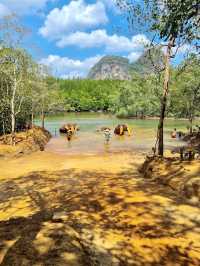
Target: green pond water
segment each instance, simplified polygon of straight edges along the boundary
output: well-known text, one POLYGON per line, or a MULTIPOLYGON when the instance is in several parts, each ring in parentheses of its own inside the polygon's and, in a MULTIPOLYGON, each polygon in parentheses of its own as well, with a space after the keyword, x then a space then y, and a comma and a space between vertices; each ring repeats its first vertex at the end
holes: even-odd
MULTIPOLYGON (((86 154, 92 154, 106 152, 140 151, 148 152, 155 144, 158 121, 157 119, 146 120, 126 119, 119 119, 109 114, 99 113, 65 113, 67 114, 55 115, 49 115, 45 121, 45 126, 51 133, 53 137, 46 147, 47 151, 59 153, 86 154), (113 134, 109 145, 105 145, 105 142, 103 133, 97 132, 97 129, 103 126, 108 126, 113 129, 117 124, 128 124, 131 128, 133 132, 133 136, 126 136, 120 137, 113 134), (59 134, 59 128, 65 123, 77 123, 80 128, 80 130, 72 140, 73 141, 68 142, 65 136, 59 134)), ((187 120, 177 120, 167 119, 165 123, 165 148, 170 149, 176 146, 183 145, 182 141, 171 139, 170 133, 174 128, 185 131, 188 124, 187 120)), ((40 125, 40 119, 36 120, 36 124, 40 125)))

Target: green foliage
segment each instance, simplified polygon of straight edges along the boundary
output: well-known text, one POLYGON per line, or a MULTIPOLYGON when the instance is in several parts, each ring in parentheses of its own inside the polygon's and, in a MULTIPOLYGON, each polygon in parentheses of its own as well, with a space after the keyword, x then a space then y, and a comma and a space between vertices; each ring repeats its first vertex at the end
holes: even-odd
POLYGON ((176 117, 185 117, 189 119, 189 120, 193 120, 195 116, 200 116, 200 58, 195 55, 191 55, 184 63, 181 67, 174 72, 172 85, 171 98, 171 106, 170 108, 176 117), (183 71, 180 70, 183 68, 183 71))
MULTIPOLYGON (((67 104, 68 111, 96 111, 101 110, 111 112, 122 118, 129 117, 159 116, 160 110, 160 100, 162 96, 163 74, 159 76, 153 74, 146 76, 134 73, 131 81, 101 80, 57 80, 61 93, 67 104)), ((191 111, 194 116, 199 115, 200 105, 199 93, 200 73, 199 60, 197 56, 193 56, 184 62, 185 67, 181 66, 178 68, 171 68, 172 78, 171 83, 172 87, 172 91, 170 95, 170 99, 167 110, 168 116, 175 117, 189 118, 191 111), (181 73, 179 68, 183 71, 181 73)))
POLYGON ((0 93, 2 100, 0 109, 2 121, 0 131, 6 132, 10 131, 11 127, 11 119, 13 119, 13 129, 15 126, 20 127, 21 123, 25 123, 25 119, 22 117, 26 117, 28 113, 29 104, 26 100, 28 89, 28 83, 32 62, 30 57, 25 51, 18 48, 15 49, 7 47, 2 47, 0 51, 0 74, 1 72, 0 81, 0 93), (22 112, 22 106, 26 106, 25 107, 22 112), (16 116, 18 120, 16 124, 16 116))
POLYGON ((24 129, 31 121, 31 117, 40 112, 48 112, 55 109, 60 101, 61 98, 59 92, 58 87, 53 86, 52 79, 55 84, 55 79, 48 78, 47 73, 45 73, 43 68, 33 61, 29 54, 24 50, 17 48, 3 46, 0 50, 0 95, 1 99, 0 106, 0 134, 9 133, 24 129))
POLYGON ((157 77, 153 75, 145 79, 142 77, 138 77, 131 81, 125 81, 121 86, 118 94, 115 99, 115 103, 112 107, 112 109, 116 114, 117 116, 122 118, 129 117, 138 117, 143 118, 146 116, 155 116, 159 114, 159 100, 161 88, 158 84, 157 77))
POLYGON ((61 79, 57 81, 59 85, 63 98, 65 98, 65 102, 70 106, 70 111, 108 111, 114 113, 118 116, 121 117, 153 115, 158 115, 159 111, 159 100, 161 88, 160 83, 155 75, 151 75, 145 78, 142 76, 134 74, 134 78, 130 81, 102 80, 61 80, 61 79))
POLYGON ((70 106, 69 110, 72 111, 99 111, 97 110, 107 111, 111 104, 113 95, 118 91, 119 87, 120 81, 103 80, 96 81, 98 80, 86 80, 88 79, 80 80, 65 80, 59 79, 58 83, 60 87, 62 96, 64 97, 68 107, 70 106))
POLYGON ((199 26, 200 20, 200 16, 199 12, 200 6, 199 1, 195 0, 166 0, 162 1, 154 0, 143 0, 139 1, 125 0, 116 0, 117 4, 122 10, 127 12, 129 24, 132 26, 139 22, 140 26, 144 26, 145 30, 151 31, 158 34, 159 38, 165 41, 171 40, 173 39, 178 41, 178 43, 192 42, 194 40, 198 40, 200 36, 199 26))

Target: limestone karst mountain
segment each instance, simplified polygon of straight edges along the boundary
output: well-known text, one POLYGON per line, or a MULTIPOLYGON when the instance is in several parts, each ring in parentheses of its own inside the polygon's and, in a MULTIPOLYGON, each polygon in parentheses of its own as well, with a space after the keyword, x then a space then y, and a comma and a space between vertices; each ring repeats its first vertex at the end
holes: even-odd
POLYGON ((107 79, 120 80, 129 80, 133 77, 134 73, 145 75, 151 74, 154 70, 154 66, 161 66, 162 64, 163 59, 163 55, 160 49, 154 49, 150 54, 148 50, 142 54, 136 62, 132 63, 130 63, 128 59, 124 57, 118 56, 105 56, 98 62, 93 66, 89 72, 88 77, 90 79, 103 80, 107 79))
POLYGON ((131 79, 130 71, 130 67, 129 60, 126 58, 118 56, 105 56, 96 64, 92 67, 88 75, 89 80, 90 79, 94 79, 101 80, 108 79, 127 80, 131 79))

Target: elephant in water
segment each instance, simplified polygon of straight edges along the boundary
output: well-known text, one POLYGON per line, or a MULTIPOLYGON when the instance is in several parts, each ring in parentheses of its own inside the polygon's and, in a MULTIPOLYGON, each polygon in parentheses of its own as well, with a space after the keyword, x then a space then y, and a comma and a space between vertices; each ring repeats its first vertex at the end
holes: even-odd
POLYGON ((123 124, 116 126, 114 130, 114 134, 117 135, 122 136, 127 132, 129 136, 131 135, 131 131, 128 125, 124 124, 123 124))
POLYGON ((65 134, 67 135, 67 139, 70 140, 71 140, 72 136, 77 132, 75 131, 79 131, 80 130, 77 125, 78 124, 66 124, 62 126, 59 131, 61 132, 59 133, 65 134))

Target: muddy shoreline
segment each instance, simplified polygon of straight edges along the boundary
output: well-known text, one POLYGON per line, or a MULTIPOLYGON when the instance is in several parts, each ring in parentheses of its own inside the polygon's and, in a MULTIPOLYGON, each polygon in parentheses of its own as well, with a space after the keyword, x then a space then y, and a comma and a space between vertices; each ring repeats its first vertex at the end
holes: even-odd
POLYGON ((26 131, 20 132, 15 134, 15 141, 14 145, 11 145, 12 141, 12 137, 11 134, 1 136, 0 139, 0 157, 14 157, 23 156, 27 154, 30 154, 39 150, 42 151, 44 150, 47 143, 48 143, 52 136, 51 135, 47 130, 37 126, 34 126, 33 128, 26 131))

